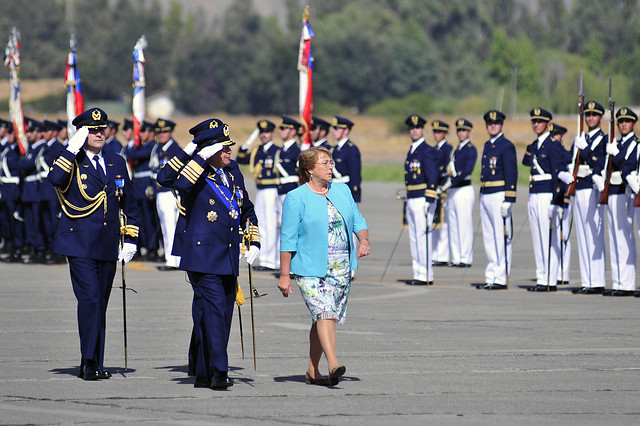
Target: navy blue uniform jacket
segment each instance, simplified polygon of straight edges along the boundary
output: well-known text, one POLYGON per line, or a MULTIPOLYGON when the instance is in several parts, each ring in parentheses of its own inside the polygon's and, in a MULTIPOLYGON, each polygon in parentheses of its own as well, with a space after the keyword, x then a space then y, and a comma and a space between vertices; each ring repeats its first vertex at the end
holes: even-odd
POLYGON ((496 140, 492 142, 490 140, 485 143, 483 151, 481 174, 481 194, 488 194, 505 191, 505 202, 513 203, 516 201, 518 172, 517 167, 517 159, 515 145, 501 133, 496 140))
MULTIPOLYGON (((335 163, 335 169, 344 177, 349 177, 349 180, 345 182, 349 187, 352 193, 354 199, 358 204, 361 200, 361 155, 359 150, 355 144, 348 139, 341 147, 335 146, 332 152, 332 158, 335 163)), ((335 181, 342 182, 339 178, 335 181)))
POLYGON ((407 198, 413 198, 426 197, 426 201, 430 203, 434 202, 436 198, 436 187, 438 183, 439 172, 438 163, 438 157, 435 149, 423 141, 416 148, 412 154, 409 150, 405 163, 405 183, 407 191, 407 198))

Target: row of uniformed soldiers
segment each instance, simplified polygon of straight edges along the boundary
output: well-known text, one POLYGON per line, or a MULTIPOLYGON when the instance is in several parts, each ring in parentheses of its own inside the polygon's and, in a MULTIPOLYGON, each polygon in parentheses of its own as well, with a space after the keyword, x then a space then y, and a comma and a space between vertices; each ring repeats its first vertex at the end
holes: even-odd
MULTIPOLYGON (((542 107, 530 110, 531 125, 536 138, 526 149, 522 164, 530 168, 528 210, 536 269, 536 284, 527 289, 533 292, 557 292, 557 284, 569 284, 571 246, 569 238, 573 221, 576 227, 581 278, 581 286, 573 290, 574 294, 601 294, 613 296, 634 296, 636 251, 633 225, 634 217, 640 213, 633 205, 639 191, 640 148, 634 131, 637 115, 629 108, 620 108, 615 115, 620 138, 612 142, 600 127, 605 110, 599 102, 589 101, 584 108, 586 132, 576 137, 570 149, 565 150, 563 143, 567 129, 552 122, 553 115, 542 107), (605 262, 604 217, 606 213, 608 224, 612 289, 605 289, 605 262), (572 199, 566 195, 570 184, 575 184, 575 195, 572 199), (601 202, 601 196, 607 184, 609 202, 601 202), (607 176, 608 164, 612 172, 607 176)), ((447 147, 446 136, 449 126, 438 120, 432 122, 434 146, 427 144, 424 139, 425 119, 414 113, 405 120, 412 142, 405 164, 405 180, 407 196, 405 213, 408 224, 413 265, 413 279, 406 282, 412 285, 433 284, 433 266, 469 267, 472 261, 472 210, 474 195, 470 177, 478 154, 469 139, 472 124, 462 117, 455 122, 459 141, 457 148, 447 147)), ((502 132, 506 115, 499 110, 490 110, 483 116, 489 137, 483 148, 480 178, 480 210, 483 239, 488 260, 484 283, 477 285, 478 289, 497 290, 507 289, 512 255, 512 226, 511 209, 516 200, 517 158, 515 146, 502 132)))

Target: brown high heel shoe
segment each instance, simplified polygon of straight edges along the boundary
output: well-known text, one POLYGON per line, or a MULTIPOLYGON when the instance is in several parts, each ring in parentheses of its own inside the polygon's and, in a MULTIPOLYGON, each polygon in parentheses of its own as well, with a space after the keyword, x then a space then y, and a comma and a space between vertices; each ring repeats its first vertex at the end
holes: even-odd
POLYGON ((339 382, 339 377, 343 376, 346 372, 346 368, 344 365, 340 365, 331 370, 331 371, 328 378, 329 381, 331 386, 336 386, 339 382))
POLYGON ((307 371, 305 375, 305 380, 306 384, 309 384, 323 386, 330 386, 330 381, 322 376, 320 379, 316 379, 311 376, 307 371))

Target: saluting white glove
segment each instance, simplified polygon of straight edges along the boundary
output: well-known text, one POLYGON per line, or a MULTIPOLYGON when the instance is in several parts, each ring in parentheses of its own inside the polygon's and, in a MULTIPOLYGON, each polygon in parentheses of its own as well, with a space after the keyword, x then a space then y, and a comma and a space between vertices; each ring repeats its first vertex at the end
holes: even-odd
POLYGON ((247 150, 249 149, 258 137, 259 135, 259 129, 255 129, 244 144, 241 147, 242 149, 247 150))
POLYGON ((256 246, 252 244, 249 248, 249 250, 245 251, 245 255, 244 255, 246 260, 249 265, 252 265, 258 257, 260 253, 260 249, 256 246))
POLYGON ((81 150, 83 146, 89 133, 89 129, 86 127, 82 127, 77 131, 73 137, 68 140, 67 150, 75 155, 81 150))
POLYGON ((592 179, 594 186, 594 187, 597 191, 601 192, 603 191, 605 186, 604 183, 604 179, 601 175, 595 174, 592 175, 592 179))
POLYGON ((501 214, 503 218, 505 218, 509 216, 511 211, 512 203, 506 201, 502 203, 501 208, 501 214))
POLYGON ((588 145, 585 136, 584 132, 580 135, 575 137, 574 142, 574 144, 577 149, 584 150, 588 145))
POLYGON ((223 148, 223 146, 220 142, 215 144, 204 147, 201 151, 200 149, 199 155, 205 160, 207 160, 213 156, 223 148))
POLYGON ((188 154, 190 156, 192 156, 197 148, 197 144, 192 141, 184 148, 184 152, 188 154))
POLYGON ((447 191, 451 186, 451 180, 449 179, 447 179, 443 185, 439 188, 442 193, 447 191))
POLYGON ((629 187, 634 193, 635 194, 637 194, 640 189, 640 184, 638 180, 638 176, 635 173, 627 175, 626 180, 627 183, 629 187))
POLYGON ((548 217, 551 221, 553 219, 556 214, 558 214, 561 209, 559 206, 551 204, 549 207, 548 212, 548 217))
POLYGON ((431 203, 429 202, 425 202, 424 207, 424 213, 426 217, 429 213, 429 209, 431 205, 431 203))
POLYGON ((569 173, 565 171, 562 171, 558 173, 558 178, 564 183, 568 185, 572 183, 574 181, 573 176, 569 173))
POLYGON ((617 146, 617 143, 607 143, 606 146, 606 150, 607 154, 615 157, 619 152, 619 150, 617 146))
POLYGON ((133 243, 125 242, 127 243, 124 243, 122 248, 120 249, 118 258, 118 262, 122 262, 124 260, 125 263, 129 263, 136 253, 137 251, 137 245, 133 243))

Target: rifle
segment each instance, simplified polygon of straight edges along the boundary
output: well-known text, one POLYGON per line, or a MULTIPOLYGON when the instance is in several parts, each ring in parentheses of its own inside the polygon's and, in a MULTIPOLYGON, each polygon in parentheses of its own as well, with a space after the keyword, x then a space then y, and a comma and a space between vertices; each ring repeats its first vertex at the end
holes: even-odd
MULTIPOLYGON (((615 102, 612 97, 612 81, 610 76, 609 83, 609 100, 608 98, 609 106, 610 117, 609 126, 609 143, 615 143, 615 118, 614 114, 615 110, 615 102)), ((607 204, 609 195, 610 187, 610 180, 613 168, 613 156, 609 155, 607 158, 607 168, 605 180, 604 185, 604 189, 599 200, 599 204, 607 204)))
MULTIPOLYGON (((580 70, 579 90, 577 107, 578 105, 578 136, 582 135, 584 127, 584 105, 585 95, 583 91, 583 74, 580 70)), ((567 196, 571 196, 575 195, 576 186, 578 169, 580 164, 580 156, 582 150, 578 149, 574 160, 573 175, 573 181, 568 187, 566 193, 567 196)))

